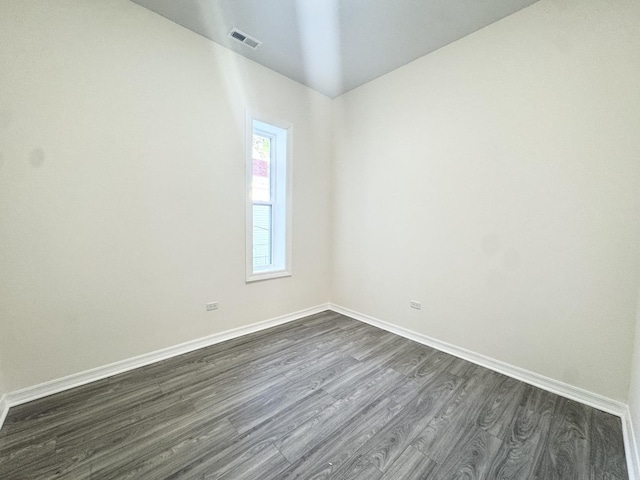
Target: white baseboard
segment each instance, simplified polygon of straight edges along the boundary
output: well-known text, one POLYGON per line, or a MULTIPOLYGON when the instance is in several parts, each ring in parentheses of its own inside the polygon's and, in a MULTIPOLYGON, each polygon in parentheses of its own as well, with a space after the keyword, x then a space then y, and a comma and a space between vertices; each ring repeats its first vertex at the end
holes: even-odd
POLYGON ((640 456, 638 450, 638 438, 636 437, 629 407, 626 405, 624 414, 622 417, 624 442, 627 464, 629 479, 632 480, 640 480, 640 456))
POLYGON ((334 304, 330 304, 330 309, 371 325, 450 354, 540 388, 615 415, 622 417, 627 407, 624 403, 588 391, 501 361, 433 338, 425 335, 334 304))
POLYGON ((9 408, 102 379, 137 368, 232 339, 309 316, 329 309, 329 304, 324 304, 267 320, 204 337, 166 348, 85 371, 5 394, 0 400, 0 427, 1 429, 9 408))

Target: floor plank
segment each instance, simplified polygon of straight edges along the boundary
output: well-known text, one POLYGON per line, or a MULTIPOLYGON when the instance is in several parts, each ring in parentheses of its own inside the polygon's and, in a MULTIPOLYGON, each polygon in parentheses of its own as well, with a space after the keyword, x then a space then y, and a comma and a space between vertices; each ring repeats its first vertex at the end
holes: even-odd
POLYGON ((393 420, 387 423, 381 431, 364 446, 360 449, 359 453, 366 456, 380 471, 385 472, 402 454, 415 438, 427 425, 439 409, 445 405, 452 394, 461 382, 460 378, 446 372, 443 372, 422 388, 418 393, 402 410, 393 420))
POLYGON ((535 478, 549 480, 575 480, 589 478, 590 472, 589 458, 590 460, 589 437, 591 416, 594 409, 565 398, 560 398, 556 403, 553 421, 549 434, 544 441, 544 450, 537 467, 535 478))
POLYGON ((461 438, 469 428, 476 425, 476 420, 483 407, 487 393, 492 391, 500 376, 481 367, 475 367, 475 373, 461 383, 447 402, 441 408, 411 444, 426 456, 438 463, 443 463, 450 450, 455 449, 461 438))
POLYGON ((490 479, 489 472, 492 459, 498 452, 502 446, 502 442, 488 432, 474 426, 469 426, 459 438, 454 447, 449 449, 448 453, 435 473, 434 479, 439 480, 462 479, 490 479))
POLYGON ((620 480, 628 477, 627 468, 624 454, 623 438, 618 434, 621 430, 621 419, 604 412, 594 410, 592 414, 590 463, 591 467, 590 476, 590 480, 620 480))
POLYGON ((283 480, 301 478, 318 480, 331 478, 358 450, 364 444, 370 439, 392 418, 398 413, 399 409, 397 404, 388 398, 379 397, 366 408, 347 420, 345 425, 332 436, 325 439, 306 453, 281 474, 279 478, 283 480))
POLYGON ((374 372, 377 374, 368 377, 366 382, 361 383, 359 388, 350 395, 340 399, 292 432, 275 443, 277 447, 289 461, 293 462, 297 460, 314 447, 330 437, 359 412, 367 408, 377 399, 385 395, 403 380, 402 376, 390 369, 374 372))
POLYGON ((392 465, 390 469, 381 477, 381 480, 393 480, 397 479, 408 480, 421 480, 432 477, 435 471, 438 467, 437 463, 427 457, 410 445, 392 465))

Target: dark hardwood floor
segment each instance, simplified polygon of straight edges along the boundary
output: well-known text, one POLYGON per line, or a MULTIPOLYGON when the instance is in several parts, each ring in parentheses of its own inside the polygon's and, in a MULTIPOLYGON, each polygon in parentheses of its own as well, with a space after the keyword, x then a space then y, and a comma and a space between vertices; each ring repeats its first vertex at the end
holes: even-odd
POLYGON ((339 479, 343 480, 484 479, 627 479, 620 418, 539 389, 452 356, 330 311, 209 347, 10 409, 0 436, 0 479, 339 479))

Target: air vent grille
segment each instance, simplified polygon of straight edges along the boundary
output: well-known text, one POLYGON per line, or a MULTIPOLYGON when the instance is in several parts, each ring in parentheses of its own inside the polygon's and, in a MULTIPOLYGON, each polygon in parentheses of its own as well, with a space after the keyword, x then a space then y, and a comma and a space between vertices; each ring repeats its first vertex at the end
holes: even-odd
POLYGON ((248 47, 255 50, 263 43, 260 41, 246 34, 235 28, 233 28, 229 33, 230 37, 242 43, 248 47))

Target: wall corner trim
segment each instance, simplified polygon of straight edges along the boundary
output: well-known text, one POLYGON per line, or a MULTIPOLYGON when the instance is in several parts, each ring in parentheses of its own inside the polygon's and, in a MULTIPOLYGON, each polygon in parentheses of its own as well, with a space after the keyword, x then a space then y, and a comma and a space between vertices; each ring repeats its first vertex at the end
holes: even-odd
POLYGON ((0 430, 8 413, 9 408, 9 404, 7 400, 7 394, 3 394, 5 395, 0 396, 0 430))
POLYGON ((640 480, 640 456, 638 450, 638 438, 634 430, 630 409, 627 405, 622 417, 625 452, 626 456, 628 473, 630 480, 640 480))
POLYGON ((141 355, 70 375, 16 391, 7 393, 0 398, 0 430, 10 408, 15 406, 109 377, 186 353, 245 335, 256 332, 322 312, 330 309, 327 303, 281 316, 225 331, 141 355))

